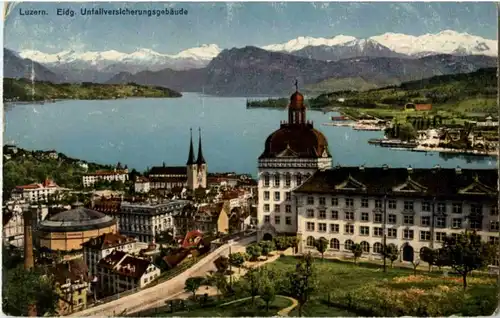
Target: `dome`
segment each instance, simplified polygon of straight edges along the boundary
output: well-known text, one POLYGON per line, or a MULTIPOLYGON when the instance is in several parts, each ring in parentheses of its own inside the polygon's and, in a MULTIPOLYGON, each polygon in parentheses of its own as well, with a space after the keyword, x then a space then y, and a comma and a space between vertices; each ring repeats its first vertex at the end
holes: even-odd
POLYGON ((272 133, 267 139, 265 143, 265 149, 260 158, 271 158, 287 156, 302 158, 310 158, 331 157, 328 148, 328 143, 326 137, 319 131, 313 128, 312 124, 302 125, 291 125, 283 124, 281 128, 272 133))
POLYGON ((300 92, 296 91, 295 93, 291 95, 290 99, 290 103, 289 108, 296 109, 301 109, 305 108, 304 101, 304 97, 300 92))
POLYGON ((61 212, 48 218, 40 223, 39 229, 42 231, 51 232, 60 232, 81 231, 105 228, 116 224, 115 220, 109 216, 97 211, 81 207, 77 207, 77 208, 61 212))

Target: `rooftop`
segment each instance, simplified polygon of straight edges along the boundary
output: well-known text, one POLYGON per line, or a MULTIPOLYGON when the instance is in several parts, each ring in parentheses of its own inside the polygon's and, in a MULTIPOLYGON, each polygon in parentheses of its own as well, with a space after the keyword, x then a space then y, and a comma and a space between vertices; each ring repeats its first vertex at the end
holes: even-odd
POLYGON ((58 213, 48 218, 40 223, 40 230, 50 232, 59 232, 80 231, 104 228, 116 224, 116 220, 100 212, 82 207, 79 207, 58 213))
POLYGON ((137 241, 133 238, 123 235, 111 233, 106 233, 90 240, 80 245, 85 247, 98 250, 102 250, 122 245, 132 243, 137 241))

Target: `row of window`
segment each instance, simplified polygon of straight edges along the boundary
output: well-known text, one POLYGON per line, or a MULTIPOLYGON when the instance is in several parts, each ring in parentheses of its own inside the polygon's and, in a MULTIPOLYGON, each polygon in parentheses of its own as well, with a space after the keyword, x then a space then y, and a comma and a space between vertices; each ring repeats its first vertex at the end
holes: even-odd
MULTIPOLYGON (((274 201, 279 201, 281 200, 281 196, 280 192, 276 191, 275 193, 274 191, 274 201)), ((264 201, 269 201, 270 199, 270 192, 268 191, 264 191, 264 201)), ((291 201, 291 192, 285 192, 285 200, 287 201, 291 201)))
MULTIPOLYGON (((274 187, 280 187, 281 182, 281 178, 279 174, 275 174, 273 177, 273 183, 274 187)), ((291 182, 292 176, 291 174, 286 174, 284 180, 284 185, 285 187, 289 187, 291 186, 291 182)), ((270 175, 266 174, 264 176, 264 187, 269 187, 270 185, 270 175)), ((295 175, 296 184, 297 186, 302 184, 303 176, 300 174, 296 174, 298 175, 295 175)), ((304 176, 304 180, 308 178, 311 174, 305 174, 304 176)))
MULTIPOLYGON (((446 202, 437 202, 435 208, 435 212, 440 213, 447 213, 448 211, 446 202)), ((451 212, 457 214, 463 213, 463 203, 453 203, 452 206, 451 212)), ((432 212, 432 201, 422 201, 422 212, 432 212)), ((403 201, 403 209, 410 211, 414 210, 414 201, 403 201)), ((398 209, 397 200, 387 200, 387 208, 390 210, 394 210, 398 209)), ((482 205, 475 203, 470 206, 472 213, 482 213, 482 205)), ((344 207, 354 207, 354 198, 344 198, 344 207)), ((362 197, 360 207, 363 208, 370 208, 370 200, 362 197)), ((374 202, 374 208, 383 209, 383 200, 377 198, 374 202)), ((307 196, 307 205, 315 205, 315 198, 312 196, 307 196)), ((498 206, 492 206, 490 210, 490 215, 498 215, 498 206)), ((319 197, 318 202, 320 206, 326 206, 326 197, 319 197)), ((331 198, 331 206, 339 206, 339 198, 331 198)))
MULTIPOLYGON (((281 205, 277 204, 275 204, 274 207, 274 212, 281 212, 281 205)), ((292 212, 292 208, 291 205, 285 205, 285 211, 286 213, 290 213, 292 212)), ((264 204, 264 212, 270 212, 270 205, 268 204, 264 204)))
MULTIPOLYGON (((281 223, 281 217, 278 215, 277 214, 274 218, 274 224, 276 225, 280 225, 281 223)), ((292 217, 290 216, 286 216, 285 219, 285 224, 287 225, 291 225, 292 223, 292 217)), ((264 222, 266 223, 270 223, 270 217, 271 216, 267 215, 265 216, 264 217, 264 222)))

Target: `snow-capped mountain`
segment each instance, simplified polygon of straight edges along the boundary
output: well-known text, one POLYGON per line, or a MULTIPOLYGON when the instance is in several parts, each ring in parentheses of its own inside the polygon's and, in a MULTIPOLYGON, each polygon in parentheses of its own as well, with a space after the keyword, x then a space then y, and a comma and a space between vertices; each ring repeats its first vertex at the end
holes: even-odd
POLYGON ((483 38, 478 36, 471 35, 467 33, 461 33, 450 30, 445 30, 436 34, 427 34, 419 36, 414 36, 396 33, 387 33, 369 38, 387 47, 395 52, 414 56, 418 56, 440 54, 469 55, 478 55, 497 56, 497 41, 483 38))
POLYGON ((269 51, 294 52, 310 46, 333 46, 346 43, 357 39, 355 37, 342 35, 338 35, 331 38, 317 38, 308 36, 304 37, 302 36, 284 43, 278 44, 274 44, 263 46, 262 48, 269 51))

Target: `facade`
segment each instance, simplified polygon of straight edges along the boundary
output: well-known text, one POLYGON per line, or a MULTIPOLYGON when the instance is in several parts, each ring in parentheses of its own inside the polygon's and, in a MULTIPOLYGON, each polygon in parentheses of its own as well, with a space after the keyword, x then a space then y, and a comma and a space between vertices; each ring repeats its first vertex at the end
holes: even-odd
POLYGON ((25 200, 29 202, 35 203, 40 202, 45 202, 49 200, 49 198, 53 196, 57 193, 67 190, 67 189, 58 186, 54 181, 50 179, 46 179, 44 182, 40 183, 29 184, 29 185, 16 186, 12 193, 12 199, 17 200, 25 200))
POLYGON ((323 134, 314 128, 313 123, 306 120, 306 108, 303 95, 297 91, 291 96, 288 108, 288 121, 282 121, 279 129, 274 132, 266 139, 264 151, 258 159, 258 194, 257 221, 260 226, 258 233, 258 240, 263 239, 265 234, 273 236, 277 233, 293 234, 297 232, 298 223, 296 202, 292 199, 292 190, 299 186, 317 171, 331 168, 332 158, 329 151, 327 141, 323 134))
POLYGON ((85 208, 80 204, 76 204, 73 209, 61 212, 42 221, 38 227, 39 243, 40 247, 45 247, 51 250, 63 251, 67 252, 81 250, 82 248, 81 244, 86 242, 103 234, 117 232, 117 223, 115 219, 100 212, 85 208))
POLYGON ((151 188, 151 184, 148 178, 142 177, 143 176, 138 176, 134 184, 134 191, 137 193, 147 193, 149 192, 151 188))
POLYGON ((191 201, 181 200, 173 200, 164 202, 141 202, 137 203, 131 202, 122 202, 120 212, 118 216, 119 222, 120 233, 129 236, 136 237, 139 242, 152 242, 157 234, 166 231, 171 231, 175 237, 175 230, 173 216, 184 208, 191 201))
POLYGON ((134 253, 139 251, 135 239, 115 233, 106 233, 90 240, 82 244, 84 260, 89 272, 90 278, 97 274, 97 265, 100 260, 113 252, 114 250, 123 251, 127 253, 134 253))
POLYGON ((50 273, 54 278, 55 284, 55 288, 59 296, 57 307, 58 315, 67 315, 77 311, 84 310, 87 306, 87 293, 89 286, 89 279, 87 266, 85 264, 82 259, 75 259, 66 262, 60 263, 50 269, 50 273))
MULTIPOLYGON (((5 244, 14 246, 21 249, 24 249, 24 213, 31 213, 32 221, 31 225, 37 228, 41 221, 42 221, 48 216, 48 210, 47 206, 31 205, 25 200, 13 200, 6 202, 3 208, 3 241, 5 244)), ((35 231, 34 240, 38 239, 37 233, 35 231)))
POLYGON ((195 229, 204 233, 223 233, 227 234, 229 230, 229 222, 230 210, 228 201, 220 202, 219 203, 206 205, 198 207, 198 209, 194 217, 194 229, 195 229))
POLYGON ((125 169, 103 170, 98 171, 91 173, 86 174, 82 177, 83 181, 83 187, 92 187, 96 183, 100 181, 108 181, 110 182, 115 181, 125 183, 128 179, 128 170, 126 167, 125 169))
POLYGON ((142 288, 150 283, 160 275, 160 269, 158 268, 148 260, 132 256, 122 251, 115 250, 111 254, 100 260, 97 266, 98 280, 98 289, 100 293, 109 295, 119 293, 136 288, 142 288))

